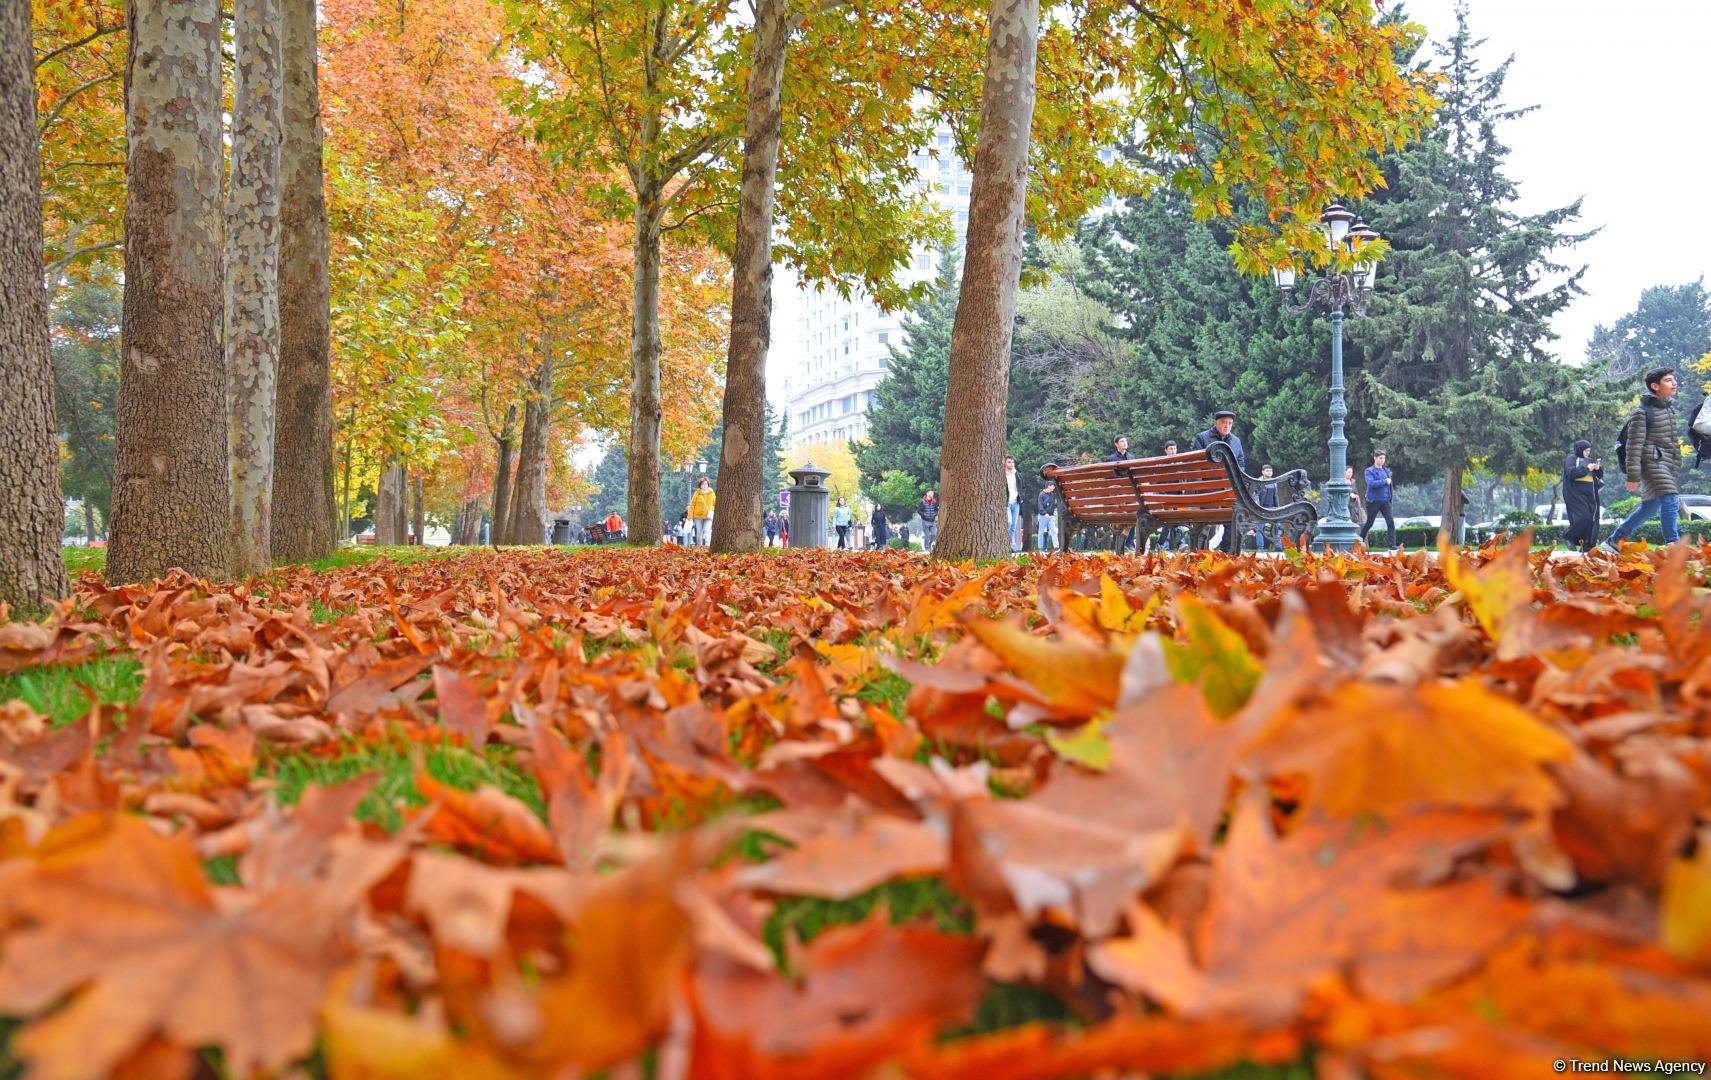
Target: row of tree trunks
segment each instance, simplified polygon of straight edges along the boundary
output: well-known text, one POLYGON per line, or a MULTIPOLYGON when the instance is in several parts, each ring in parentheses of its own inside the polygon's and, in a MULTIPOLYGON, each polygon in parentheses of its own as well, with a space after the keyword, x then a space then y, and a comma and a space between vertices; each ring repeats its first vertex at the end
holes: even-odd
POLYGON ((283 84, 280 51, 280 12, 278 0, 243 0, 235 6, 236 78, 230 135, 232 148, 226 207, 225 264, 225 356, 228 385, 232 542, 232 572, 240 576, 265 572, 271 565, 271 509, 273 496, 276 405, 280 334, 278 280, 280 208, 280 151, 283 84))
POLYGON ((1010 355, 1021 266, 1029 144, 1034 106, 1039 0, 992 0, 980 127, 974 163, 963 277, 951 343, 940 484, 942 507, 934 557, 948 560, 997 559, 1010 552, 1006 515, 1007 490, 1003 474, 1010 355))
POLYGON ((218 0, 132 0, 127 5, 127 203, 125 225, 122 354, 115 472, 107 576, 111 582, 145 581, 178 566, 198 576, 224 577, 231 566, 231 512, 225 370, 222 345, 223 265, 221 198, 225 179, 221 75, 221 12, 218 0))
POLYGON ((65 595, 69 587, 59 545, 64 520, 59 481, 59 459, 46 293, 41 279, 44 250, 35 80, 30 5, 10 0, 0 4, 0 606, 30 613, 65 595))
POLYGON ((554 354, 550 342, 543 342, 541 364, 529 382, 529 397, 524 406, 522 430, 517 452, 517 467, 510 508, 506 516, 507 533, 501 542, 514 545, 539 545, 545 541, 545 524, 548 514, 546 495, 550 417, 553 404, 554 354))
POLYGON ((373 517, 376 541, 379 545, 393 546, 407 544, 409 520, 409 486, 405 464, 401 458, 389 458, 379 480, 373 517))
POLYGON ((757 0, 753 56, 749 80, 738 222, 734 255, 731 318, 723 412, 719 511, 713 518, 711 549, 722 552, 759 550, 762 540, 765 430, 765 378, 772 308, 772 231, 782 112, 781 105, 785 59, 792 24, 788 0, 757 0))
POLYGON ((455 519, 451 543, 458 545, 476 545, 481 543, 481 528, 486 512, 485 500, 478 496, 465 500, 455 519))
POLYGON ((274 479, 271 509, 271 552, 277 561, 304 561, 332 554, 345 527, 336 528, 330 353, 329 231, 324 192, 322 137, 318 84, 315 0, 282 0, 283 136, 280 152, 281 201, 278 263, 280 332, 274 479))

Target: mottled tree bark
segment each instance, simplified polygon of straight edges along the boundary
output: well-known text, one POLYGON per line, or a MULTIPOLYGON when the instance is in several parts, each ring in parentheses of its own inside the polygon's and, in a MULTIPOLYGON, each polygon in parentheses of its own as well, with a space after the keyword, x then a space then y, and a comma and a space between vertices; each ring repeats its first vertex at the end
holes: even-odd
POLYGON ((225 354, 228 385, 230 468, 232 499, 232 572, 239 576, 264 572, 271 567, 271 510, 274 480, 274 452, 279 345, 278 255, 279 251, 281 102, 282 90, 279 0, 240 0, 235 9, 236 78, 231 128, 231 160, 226 209, 225 286, 225 354))
POLYGON ((543 342, 541 365, 531 379, 529 400, 525 403, 523 424, 517 455, 517 468, 511 508, 507 516, 509 534, 505 542, 517 545, 540 545, 545 543, 546 495, 548 444, 555 364, 551 344, 543 342))
POLYGON ((749 80, 740 204, 733 263, 733 289, 723 414, 719 506, 712 525, 711 549, 722 552, 759 550, 762 542, 763 455, 766 449, 765 410, 765 378, 772 308, 772 234, 775 184, 780 140, 783 71, 791 24, 788 0, 757 0, 753 56, 749 80))
POLYGON ((935 559, 1002 558, 1010 553, 1006 512, 1007 490, 1003 475, 1009 364, 1022 255, 1029 142, 1034 104, 1039 0, 992 0, 980 130, 974 162, 964 269, 951 346, 940 482, 942 505, 935 559))
POLYGON ((280 344, 271 536, 272 556, 279 561, 305 561, 330 554, 339 543, 339 529, 348 533, 348 520, 336 528, 330 350, 329 232, 324 194, 321 123, 316 54, 316 0, 280 0, 284 86, 279 257, 280 344))
MULTIPOLYGON (((1463 536, 1459 526, 1464 514, 1462 502, 1463 492, 1462 478, 1464 466, 1459 461, 1445 470, 1445 490, 1441 510, 1440 537, 1448 539, 1451 543, 1458 544, 1462 542, 1463 536)), ((1556 497, 1553 493, 1553 512, 1556 497)))
POLYGON ((416 543, 420 545, 425 544, 425 517, 424 478, 416 474, 411 480, 411 521, 416 543))
POLYGON ((406 544, 408 523, 408 486, 404 461, 400 458, 389 458, 379 479, 374 516, 376 539, 378 545, 392 546, 406 544))
POLYGON ((645 182, 638 186, 635 225, 631 355, 632 373, 630 413, 628 519, 632 543, 648 545, 661 542, 660 485, 660 441, 662 417, 660 360, 659 291, 661 252, 660 191, 645 182))
POLYGON ((497 546, 508 542, 507 522, 510 508, 511 474, 516 417, 516 406, 508 407, 497 443, 497 460, 493 493, 493 507, 489 538, 491 543, 497 546))
POLYGON ((224 180, 220 46, 221 16, 217 0, 132 0, 127 6, 127 198, 121 375, 114 493, 107 575, 111 582, 141 581, 159 576, 176 566, 203 577, 224 577, 230 569, 231 512, 225 372, 221 339, 223 279, 221 194, 224 180))
POLYGON ((53 372, 48 335, 48 309, 42 274, 44 251, 36 99, 30 6, 19 0, 0 0, 0 606, 30 613, 67 594, 69 585, 58 545, 65 521, 60 489, 53 372))

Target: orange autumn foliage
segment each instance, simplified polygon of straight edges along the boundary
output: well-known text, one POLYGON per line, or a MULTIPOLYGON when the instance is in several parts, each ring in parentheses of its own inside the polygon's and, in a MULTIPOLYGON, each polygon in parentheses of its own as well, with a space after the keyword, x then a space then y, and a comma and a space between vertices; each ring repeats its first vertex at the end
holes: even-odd
POLYGON ((1711 997, 1705 820, 1711 812, 1711 654, 1693 636, 1711 610, 1711 548, 1535 561, 1512 549, 1407 558, 1058 555, 976 570, 887 553, 796 552, 725 559, 690 551, 512 552, 276 572, 251 587, 188 580, 109 588, 94 576, 45 624, 0 623, 5 666, 17 672, 135 654, 144 684, 135 703, 103 704, 57 729, 23 701, 0 702, 0 1009, 23 1020, 10 1051, 43 1075, 94 1076, 186 1068, 197 1047, 218 1046, 233 1069, 285 1071, 319 1041, 333 1076, 526 1078, 625 1068, 648 1054, 689 1076, 1066 1077, 1125 1070, 1170 1073, 1302 1060, 1365 1075, 1511 1076, 1569 1058, 1704 1059, 1711 997), (355 754, 389 772, 287 796, 279 763, 337 764, 355 754), (966 1024, 1020 985, 1055 1016, 968 1035, 966 1024), (200 859, 219 856, 230 884, 212 885, 200 859))

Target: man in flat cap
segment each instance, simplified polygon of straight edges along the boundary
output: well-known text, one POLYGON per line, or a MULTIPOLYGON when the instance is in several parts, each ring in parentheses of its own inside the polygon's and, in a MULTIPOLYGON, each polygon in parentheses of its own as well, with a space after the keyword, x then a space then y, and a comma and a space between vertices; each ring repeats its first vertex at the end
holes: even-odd
POLYGON ((1233 452, 1238 468, 1245 473, 1245 457, 1243 445, 1239 437, 1232 432, 1236 418, 1234 412, 1222 410, 1215 414, 1213 426, 1198 433, 1192 446, 1196 450, 1205 450, 1214 442, 1221 442, 1227 444, 1233 452))

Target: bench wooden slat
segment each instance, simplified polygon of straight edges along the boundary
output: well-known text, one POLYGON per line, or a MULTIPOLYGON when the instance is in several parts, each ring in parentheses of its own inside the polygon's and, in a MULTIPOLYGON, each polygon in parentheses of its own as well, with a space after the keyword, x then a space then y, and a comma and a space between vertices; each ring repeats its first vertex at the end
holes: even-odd
MULTIPOLYGON (((1041 474, 1058 482, 1060 497, 1066 513, 1080 523, 1120 526, 1139 525, 1144 531, 1161 526, 1224 524, 1230 526, 1227 536, 1232 547, 1237 541, 1238 526, 1275 522, 1290 530, 1316 516, 1311 505, 1297 501, 1272 509, 1256 504, 1259 479, 1241 473, 1228 452, 1222 446, 1182 454, 1071 466, 1047 465, 1041 474)), ((1304 486, 1305 474, 1285 474, 1292 486, 1279 491, 1296 492, 1304 486)), ((1066 527, 1062 533, 1066 546, 1074 528, 1066 527)))

